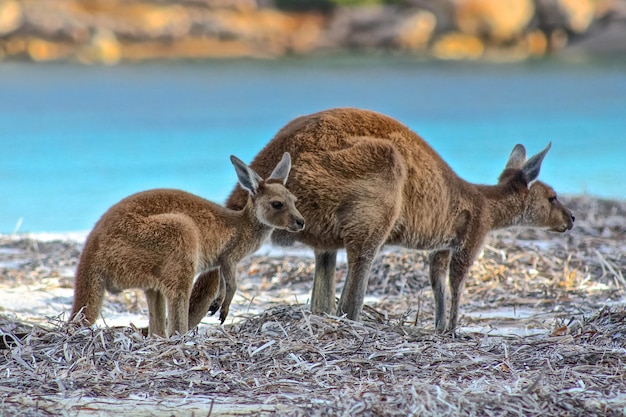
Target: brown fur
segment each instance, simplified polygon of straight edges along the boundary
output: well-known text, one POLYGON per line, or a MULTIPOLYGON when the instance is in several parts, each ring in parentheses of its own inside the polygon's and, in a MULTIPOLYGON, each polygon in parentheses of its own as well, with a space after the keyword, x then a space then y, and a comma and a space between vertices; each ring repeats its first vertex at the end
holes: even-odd
POLYGON ((231 156, 241 183, 249 190, 243 206, 239 211, 230 210, 197 196, 180 190, 158 189, 138 193, 124 199, 109 209, 98 222, 88 237, 77 268, 72 320, 81 312, 83 321, 88 324, 94 323, 100 311, 105 289, 114 292, 129 288, 143 288, 149 305, 149 330, 151 334, 165 335, 165 315, 167 302, 168 334, 188 332, 189 326, 189 300, 195 274, 216 270, 215 279, 202 289, 209 303, 216 299, 221 309, 221 321, 226 318, 236 287, 235 268, 240 259, 257 249, 274 228, 300 232, 304 226, 304 219, 295 207, 295 198, 284 186, 290 167, 289 155, 285 154, 271 176, 265 182, 242 162, 231 156))
MULTIPOLYGON (((288 184, 298 198, 299 208, 309 223, 306 231, 290 235, 276 229, 271 238, 277 243, 288 244, 295 239, 312 247, 315 251, 316 267, 311 303, 313 312, 334 312, 336 250, 345 246, 348 260, 348 273, 336 314, 346 314, 348 318, 357 320, 361 313, 369 273, 374 256, 382 245, 389 244, 433 251, 430 256, 430 278, 436 303, 435 323, 438 331, 445 331, 445 280, 448 276, 451 289, 451 312, 447 327, 450 331, 456 327, 462 284, 489 230, 517 225, 540 227, 562 232, 572 228, 574 219, 570 211, 559 203, 552 188, 535 180, 546 150, 527 161, 523 145, 516 146, 498 183, 493 186, 474 185, 462 180, 422 138, 394 119, 371 111, 345 108, 329 110, 295 119, 284 127, 255 158, 250 166, 263 174, 271 169, 270 162, 283 152, 291 152, 294 167, 288 184)), ((241 208, 245 203, 245 194, 237 187, 227 201, 227 208, 241 208)), ((202 295, 194 293, 191 298, 202 299, 202 295)))

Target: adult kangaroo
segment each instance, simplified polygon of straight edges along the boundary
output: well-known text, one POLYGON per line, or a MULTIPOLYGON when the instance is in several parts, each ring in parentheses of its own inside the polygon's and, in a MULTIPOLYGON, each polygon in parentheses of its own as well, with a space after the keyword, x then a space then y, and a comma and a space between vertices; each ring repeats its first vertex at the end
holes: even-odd
MULTIPOLYGON (((312 247, 315 253, 315 272, 311 303, 312 312, 345 314, 349 319, 359 320, 372 263, 381 245, 388 244, 429 251, 430 280, 435 300, 435 326, 437 331, 454 330, 457 326, 460 297, 464 280, 489 231, 512 226, 532 226, 562 232, 573 228, 574 215, 558 201, 554 189, 536 179, 550 145, 527 161, 525 148, 520 144, 515 146, 497 184, 492 186, 471 184, 458 177, 444 160, 418 135, 394 119, 372 111, 349 108, 337 108, 297 118, 282 128, 252 162, 251 167, 263 175, 271 171, 273 161, 283 152, 289 152, 293 159, 293 168, 287 185, 298 198, 299 208, 308 223, 307 229, 294 235, 276 229, 271 237, 275 243, 286 245, 296 240, 312 247), (347 250, 348 272, 338 306, 335 311, 335 276, 336 254, 341 247, 347 250), (451 293, 451 308, 447 327, 445 321, 445 281, 448 276, 451 293)), ((245 205, 246 193, 238 186, 226 202, 227 208, 238 209, 245 205)), ((201 299, 201 283, 192 298, 201 299)), ((220 307, 213 304, 212 311, 220 307)))

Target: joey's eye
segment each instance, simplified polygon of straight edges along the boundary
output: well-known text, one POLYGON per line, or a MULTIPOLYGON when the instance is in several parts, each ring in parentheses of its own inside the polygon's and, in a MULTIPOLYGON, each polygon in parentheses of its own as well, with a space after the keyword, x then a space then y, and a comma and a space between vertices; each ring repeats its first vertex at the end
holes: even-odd
POLYGON ((553 197, 549 197, 548 200, 551 203, 553 203, 557 201, 557 197, 555 196, 551 196, 553 197))
POLYGON ((271 204, 274 209, 279 209, 283 208, 283 203, 278 201, 275 201, 271 203, 271 204))

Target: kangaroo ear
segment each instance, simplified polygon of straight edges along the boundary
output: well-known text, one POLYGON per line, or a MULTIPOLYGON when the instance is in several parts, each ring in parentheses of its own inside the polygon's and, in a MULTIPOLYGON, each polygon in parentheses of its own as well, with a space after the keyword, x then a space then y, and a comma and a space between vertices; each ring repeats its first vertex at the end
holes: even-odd
POLYGON ((517 144, 514 148, 510 155, 509 159, 506 165, 505 169, 521 169, 526 161, 526 151, 523 145, 517 144))
POLYGON ((285 152, 282 157, 281 161, 277 165, 268 179, 276 179, 281 181, 285 186, 291 167, 291 160, 289 152, 285 152))
POLYGON ((259 183, 262 179, 259 175, 242 161, 238 158, 233 155, 230 156, 231 161, 235 168, 238 178, 240 184, 247 192, 254 196, 258 191, 259 183))
POLYGON ((522 166, 521 170, 528 185, 529 185, 536 180, 539 174, 542 162, 545 156, 551 147, 551 141, 544 150, 532 157, 522 166))

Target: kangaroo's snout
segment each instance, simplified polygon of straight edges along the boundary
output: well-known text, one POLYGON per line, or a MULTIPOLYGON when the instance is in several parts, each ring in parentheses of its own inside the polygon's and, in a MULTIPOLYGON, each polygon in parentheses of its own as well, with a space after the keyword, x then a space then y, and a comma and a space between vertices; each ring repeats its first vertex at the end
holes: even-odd
POLYGON ((554 227, 549 230, 556 232, 563 233, 573 228, 575 220, 575 216, 570 212, 566 213, 568 214, 565 214, 563 223, 561 225, 554 227))

